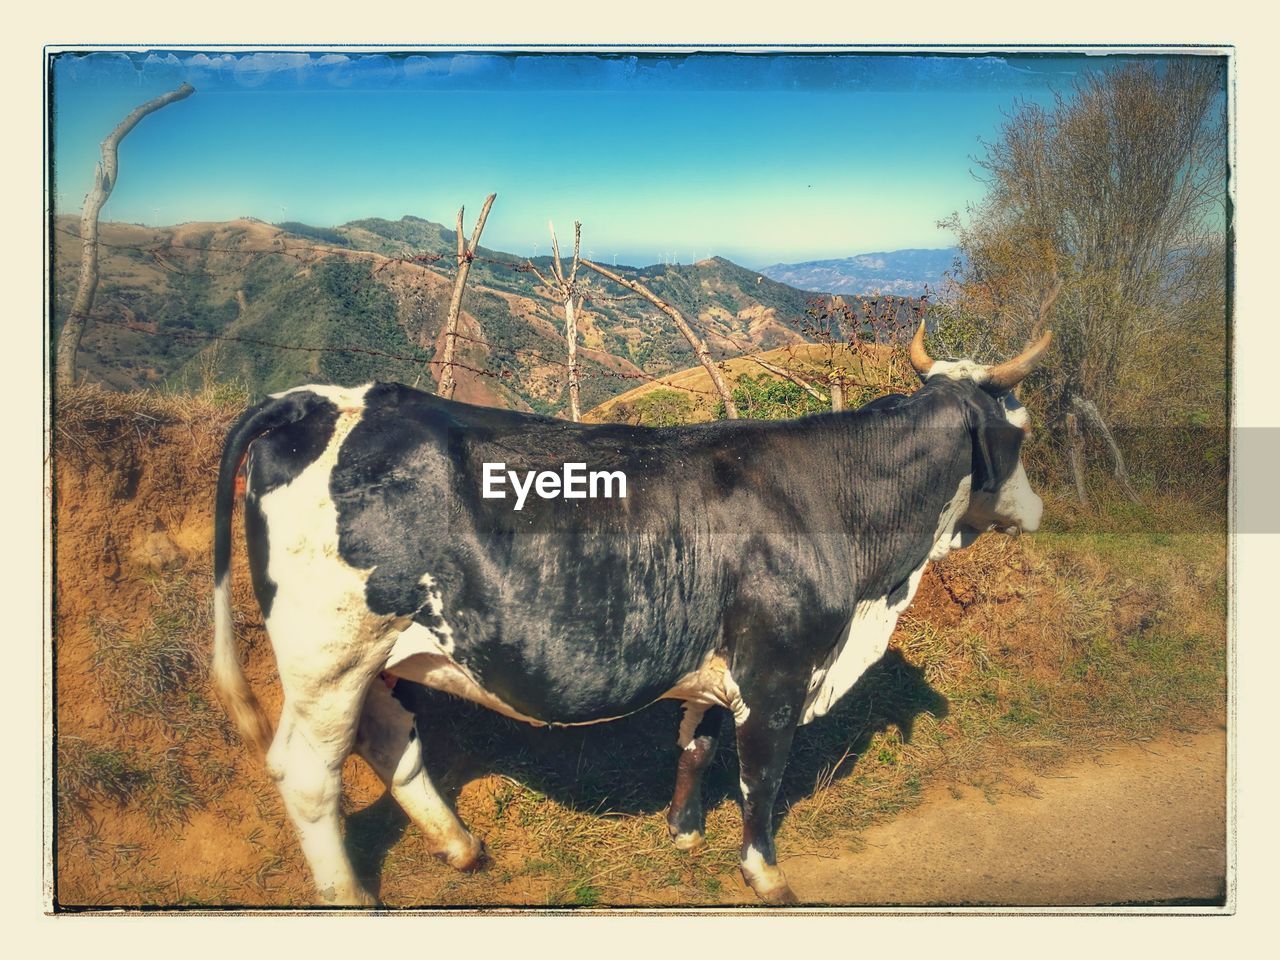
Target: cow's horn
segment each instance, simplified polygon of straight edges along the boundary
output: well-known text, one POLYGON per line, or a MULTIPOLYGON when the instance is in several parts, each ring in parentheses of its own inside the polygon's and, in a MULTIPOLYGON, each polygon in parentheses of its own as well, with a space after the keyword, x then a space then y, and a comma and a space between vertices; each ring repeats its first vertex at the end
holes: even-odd
POLYGON ((1052 340, 1052 332, 1047 330, 1038 340, 1018 356, 1008 361, 991 367, 986 385, 991 389, 1004 390, 1012 388, 1028 376, 1035 368, 1052 340))
POLYGON ((929 356, 924 346, 925 326, 923 318, 910 345, 909 355, 912 366, 921 377, 925 377, 931 369, 934 363, 933 359, 929 356))

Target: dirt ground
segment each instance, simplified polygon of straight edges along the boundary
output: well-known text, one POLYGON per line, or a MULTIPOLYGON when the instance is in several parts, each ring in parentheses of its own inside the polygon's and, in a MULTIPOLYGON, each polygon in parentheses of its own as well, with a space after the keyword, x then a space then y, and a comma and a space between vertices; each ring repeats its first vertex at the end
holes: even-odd
POLYGON ((930 789, 918 807, 859 835, 856 849, 845 845, 825 855, 798 855, 781 861, 795 891, 802 902, 851 905, 1074 905, 1222 903, 1226 893, 1226 732, 1219 730, 1122 748, 1073 763, 1050 776, 1027 778, 1022 795, 1004 795, 989 803, 976 788, 941 785, 930 789))
MULTIPOLYGON (((803 903, 843 905, 1220 903, 1225 891, 1225 732, 1211 727, 1226 699, 1187 631, 1212 638, 1219 622, 1199 585, 1215 583, 1218 553, 1188 560, 1168 552, 1149 562, 1151 582, 1114 581, 1114 568, 1087 552, 1059 571, 1064 588, 1021 546, 996 540, 929 574, 891 650, 859 695, 800 733, 784 782, 778 845, 783 866, 803 903), (1178 684, 1192 668, 1206 671, 1204 705, 1191 707, 1178 684), (1092 721, 1131 702, 1150 721, 1122 728, 1092 721), (1079 759, 1080 731, 1122 746, 1079 759), (1106 629, 1139 646, 1108 648, 1106 629)), ((86 397, 77 430, 66 430, 57 465, 55 602, 56 896, 62 908, 276 907, 313 905, 316 894, 273 784, 233 735, 206 683, 213 466, 230 413, 217 410, 174 416, 156 402, 86 397)), ((390 907, 759 907, 737 872, 737 771, 730 745, 707 773, 707 848, 694 858, 673 849, 663 819, 674 773, 676 704, 667 702, 610 725, 542 731, 420 690, 405 702, 432 736, 427 758, 433 777, 492 854, 488 869, 464 876, 431 858, 423 839, 360 760, 348 760, 344 785, 347 841, 359 873, 390 907)), ((280 710, 279 679, 238 547, 234 577, 239 636, 250 681, 272 717, 280 710)))

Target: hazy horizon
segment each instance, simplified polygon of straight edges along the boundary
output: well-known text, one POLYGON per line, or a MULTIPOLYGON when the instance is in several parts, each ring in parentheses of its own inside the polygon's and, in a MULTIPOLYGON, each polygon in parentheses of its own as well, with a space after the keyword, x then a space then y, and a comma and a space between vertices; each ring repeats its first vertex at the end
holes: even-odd
POLYGON ((583 251, 601 261, 639 265, 720 256, 751 267, 952 246, 955 238, 936 223, 984 196, 974 160, 1019 98, 1047 102, 1080 74, 1132 56, 841 54, 342 53, 303 52, 212 53, 184 50, 53 55, 52 191, 55 213, 77 213, 90 184, 99 143, 131 108, 186 81, 197 93, 144 119, 120 146, 120 179, 102 219, 156 225, 250 217, 331 227, 360 218, 416 216, 452 227, 459 204, 467 205, 467 232, 487 193, 498 193, 483 245, 525 256, 548 253, 547 220, 555 220, 563 245, 575 219, 583 221, 583 251))

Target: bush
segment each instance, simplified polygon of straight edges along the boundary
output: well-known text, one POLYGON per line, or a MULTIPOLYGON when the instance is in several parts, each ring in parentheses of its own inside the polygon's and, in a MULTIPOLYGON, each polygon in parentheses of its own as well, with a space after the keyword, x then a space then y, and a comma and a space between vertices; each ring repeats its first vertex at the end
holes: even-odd
POLYGON ((687 393, 670 389, 659 389, 640 397, 633 403, 635 422, 645 426, 662 427, 680 425, 690 421, 694 406, 692 399, 687 393))
MULTIPOLYGON (((795 383, 763 374, 740 376, 733 391, 734 402, 741 417, 752 419, 788 419, 824 411, 828 406, 795 383)), ((720 403, 717 408, 717 418, 723 419, 725 415, 724 404, 720 403)))

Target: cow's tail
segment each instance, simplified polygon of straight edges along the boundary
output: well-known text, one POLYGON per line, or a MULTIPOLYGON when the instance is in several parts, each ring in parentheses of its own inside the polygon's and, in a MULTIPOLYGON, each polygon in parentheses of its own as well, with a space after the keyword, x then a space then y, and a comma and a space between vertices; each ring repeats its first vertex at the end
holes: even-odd
POLYGON ((306 409, 290 397, 269 399, 249 409, 232 427, 225 442, 220 463, 215 499, 214 564, 214 634, 211 671, 214 685, 226 711, 242 738, 261 755, 265 755, 273 735, 271 724, 246 679, 237 650, 232 611, 231 592, 232 521, 236 492, 236 477, 250 445, 256 439, 271 430, 304 417, 306 409))

